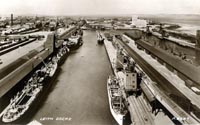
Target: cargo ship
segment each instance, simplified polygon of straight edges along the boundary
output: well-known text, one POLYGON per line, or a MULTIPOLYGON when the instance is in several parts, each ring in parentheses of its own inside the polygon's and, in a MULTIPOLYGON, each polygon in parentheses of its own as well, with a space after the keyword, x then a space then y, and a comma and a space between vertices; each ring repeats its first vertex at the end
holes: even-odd
POLYGON ((23 89, 21 90, 23 91, 18 92, 15 97, 10 100, 10 104, 7 106, 3 112, 2 120, 4 123, 8 123, 13 122, 20 118, 21 116, 25 114, 25 113, 29 108, 34 101, 42 90, 43 88, 44 80, 48 77, 52 77, 55 73, 57 69, 57 58, 51 58, 53 59, 46 64, 40 69, 35 71, 32 76, 27 82, 27 83, 23 89))
POLYGON ((123 125, 123 124, 125 117, 126 113, 128 112, 125 105, 123 101, 123 98, 121 88, 119 84, 120 80, 118 79, 114 76, 109 76, 109 77, 107 81, 107 88, 109 103, 110 110, 112 115, 119 125, 123 125))
POLYGON ((82 37, 81 35, 74 35, 76 36, 72 36, 69 38, 68 39, 66 42, 66 46, 71 50, 75 49, 82 45, 83 44, 82 37))

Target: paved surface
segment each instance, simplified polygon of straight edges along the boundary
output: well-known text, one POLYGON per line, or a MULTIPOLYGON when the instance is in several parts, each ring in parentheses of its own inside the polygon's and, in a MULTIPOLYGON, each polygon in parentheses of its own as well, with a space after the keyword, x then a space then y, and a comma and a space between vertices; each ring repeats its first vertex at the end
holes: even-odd
POLYGON ((36 120, 44 124, 62 125, 71 124, 80 125, 85 124, 90 125, 116 125, 115 121, 110 113, 108 100, 106 86, 106 81, 108 76, 111 72, 111 70, 108 58, 106 54, 104 46, 98 45, 96 43, 96 33, 91 31, 84 31, 83 39, 84 43, 77 51, 71 54, 61 68, 60 74, 54 84, 53 90, 48 96, 44 104, 37 112, 33 117, 32 120, 36 120), (57 116, 58 117, 66 118, 63 120, 56 120, 57 116))

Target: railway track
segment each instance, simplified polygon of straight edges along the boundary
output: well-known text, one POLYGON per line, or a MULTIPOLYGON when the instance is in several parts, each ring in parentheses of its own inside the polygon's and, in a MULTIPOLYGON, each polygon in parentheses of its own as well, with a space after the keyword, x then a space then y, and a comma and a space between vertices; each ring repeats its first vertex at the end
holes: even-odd
POLYGON ((13 50, 19 48, 17 47, 23 46, 36 40, 36 38, 30 38, 32 39, 21 41, 22 42, 17 42, 9 45, 9 42, 8 44, 0 45, 0 56, 9 52, 13 50))

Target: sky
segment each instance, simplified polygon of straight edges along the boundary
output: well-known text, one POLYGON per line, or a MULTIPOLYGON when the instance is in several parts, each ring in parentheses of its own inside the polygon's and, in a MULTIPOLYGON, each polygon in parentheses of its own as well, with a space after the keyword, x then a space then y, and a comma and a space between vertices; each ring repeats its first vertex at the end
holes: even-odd
POLYGON ((117 15, 144 14, 200 14, 200 0, 0 0, 0 14, 3 15, 7 15, 12 13, 18 15, 34 14, 49 15, 117 15))

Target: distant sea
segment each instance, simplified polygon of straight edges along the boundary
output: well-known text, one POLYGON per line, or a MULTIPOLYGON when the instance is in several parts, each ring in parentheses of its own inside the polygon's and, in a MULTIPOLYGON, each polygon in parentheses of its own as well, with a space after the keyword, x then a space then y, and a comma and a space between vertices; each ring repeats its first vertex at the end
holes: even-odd
POLYGON ((177 31, 183 32, 191 34, 196 35, 196 30, 200 30, 200 15, 183 14, 175 14, 169 15, 165 14, 161 15, 162 14, 158 15, 146 15, 140 16, 143 18, 158 22, 166 23, 177 24, 181 26, 181 28, 178 28, 177 31))

